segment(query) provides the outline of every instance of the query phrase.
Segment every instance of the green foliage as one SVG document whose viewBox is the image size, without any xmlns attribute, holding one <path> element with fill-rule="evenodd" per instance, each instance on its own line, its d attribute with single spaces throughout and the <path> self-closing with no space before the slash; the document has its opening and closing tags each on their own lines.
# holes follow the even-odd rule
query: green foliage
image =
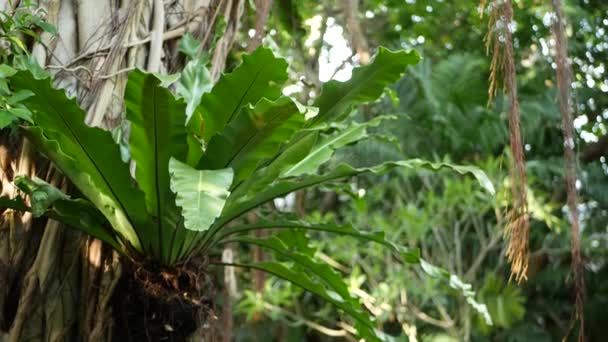
<svg viewBox="0 0 608 342">
<path fill-rule="evenodd" d="M 472 174 L 489 193 L 494 193 L 493 185 L 482 171 L 474 167 L 430 162 L 419 159 L 388 161 L 375 166 L 356 168 L 344 163 L 332 168 L 328 162 L 335 150 L 369 137 L 365 128 L 377 126 L 383 117 L 366 122 L 347 124 L 342 123 L 356 105 L 376 100 L 388 85 L 397 80 L 407 66 L 417 61 L 417 54 L 382 49 L 370 64 L 354 70 L 350 82 L 329 82 L 315 103 L 319 108 L 317 115 L 307 120 L 305 107 L 286 97 L 280 97 L 282 84 L 286 77 L 286 62 L 274 56 L 270 50 L 261 48 L 244 58 L 243 63 L 231 73 L 223 76 L 211 90 L 205 93 L 188 121 L 189 112 L 205 89 L 205 79 L 186 83 L 186 74 L 196 72 L 195 67 L 182 73 L 177 91 L 184 100 L 175 98 L 156 76 L 136 70 L 130 73 L 125 94 L 127 118 L 131 126 L 128 154 L 135 165 L 134 180 L 110 133 L 84 124 L 84 111 L 61 91 L 53 88 L 47 78 L 38 78 L 22 70 L 9 78 L 13 90 L 32 92 L 22 101 L 33 114 L 32 124 L 24 128 L 29 138 L 74 184 L 87 200 L 70 200 L 56 189 L 35 181 L 20 180 L 33 205 L 28 210 L 60 220 L 107 242 L 122 253 L 136 259 L 149 258 L 168 265 L 188 259 L 195 251 L 211 252 L 230 235 L 239 231 L 238 225 L 227 229 L 227 224 L 267 202 L 297 190 L 366 173 L 382 174 L 394 169 L 450 169 L 461 174 Z M 232 241 L 258 246 L 274 252 L 279 260 L 273 261 L 235 263 L 235 265 L 260 269 L 287 280 L 321 297 L 355 320 L 358 335 L 369 340 L 379 340 L 371 319 L 356 297 L 352 296 L 339 274 L 326 264 L 315 260 L 305 235 L 283 235 L 264 239 L 255 239 L 239 236 Z M 381 235 L 359 232 L 353 227 L 340 227 L 273 220 L 263 226 L 247 226 L 240 230 L 252 230 L 276 225 L 308 230 L 325 230 L 383 244 L 399 254 L 405 262 L 418 263 L 429 276 L 441 279 L 464 294 L 467 301 L 491 323 L 484 306 L 476 302 L 470 287 L 451 274 L 420 259 L 416 251 L 402 248 L 385 240 Z M 82 222 L 75 222 L 76 209 L 86 213 Z"/>
<path fill-rule="evenodd" d="M 369 134 L 390 132 L 399 139 L 401 152 L 382 140 L 341 147 L 323 171 L 343 162 L 358 166 L 374 164 L 385 159 L 401 159 L 405 156 L 483 165 L 484 170 L 492 169 L 492 179 L 498 186 L 498 196 L 493 199 L 468 180 L 441 174 L 441 180 L 418 171 L 378 176 L 360 176 L 339 187 L 336 201 L 326 205 L 329 194 L 316 191 L 305 193 L 306 212 L 320 208 L 330 212 L 325 219 L 382 229 L 391 241 L 419 248 L 426 259 L 460 274 L 477 289 L 484 286 L 488 272 L 505 284 L 508 278 L 508 265 L 505 261 L 501 233 L 511 201 L 508 176 L 508 102 L 500 95 L 489 105 L 487 97 L 490 58 L 486 54 L 483 38 L 488 31 L 486 12 L 481 18 L 477 1 L 441 1 L 359 0 L 358 22 L 371 51 L 380 46 L 416 48 L 423 57 L 392 89 L 380 102 L 360 108 L 356 120 L 364 121 L 390 112 L 399 119 L 368 129 Z M 434 337 L 456 340 L 507 341 L 560 340 L 566 335 L 571 317 L 572 291 L 567 224 L 568 212 L 564 210 L 563 141 L 556 99 L 553 39 L 551 28 L 553 14 L 550 3 L 525 0 L 516 3 L 513 24 L 518 91 L 528 173 L 528 204 L 532 217 L 530 248 L 534 256 L 528 283 L 518 285 L 524 298 L 525 318 L 507 327 L 496 325 L 484 336 L 468 306 L 451 291 L 437 291 L 435 283 L 395 264 L 381 248 L 355 248 L 350 238 L 322 235 L 313 240 L 325 254 L 341 265 L 361 273 L 351 281 L 369 294 L 375 307 L 387 306 L 377 318 L 384 328 L 405 337 L 399 325 L 403 323 L 416 328 L 419 340 L 430 340 Z M 572 59 L 574 101 L 577 120 L 577 150 L 583 158 L 579 164 L 578 180 L 585 270 L 590 298 L 587 302 L 586 329 L 594 334 L 587 339 L 603 339 L 603 321 L 599 310 L 606 305 L 605 285 L 607 204 L 606 171 L 607 66 L 606 1 L 564 2 L 569 32 L 568 52 Z M 266 37 L 295 62 L 291 66 L 297 71 L 320 75 L 327 58 L 337 58 L 334 32 L 340 29 L 346 42 L 352 39 L 344 13 L 331 2 L 302 2 L 286 1 L 277 4 L 269 20 L 276 33 Z M 315 315 L 320 306 L 300 295 L 296 304 L 283 304 L 303 317 Z M 406 288 L 407 302 L 444 324 L 435 325 L 419 318 L 412 307 L 400 308 L 400 290 Z M 317 144 L 318 137 L 311 134 L 297 143 L 299 152 L 304 153 Z M 328 327 L 336 323 L 335 314 L 321 306 L 320 316 Z M 331 30 L 332 36 L 314 40 L 319 24 Z M 478 265 L 472 263 L 487 247 L 488 253 Z M 589 150 L 599 152 L 591 158 L 586 156 Z M 299 29 L 306 35 L 298 40 Z M 444 320 L 444 311 L 453 320 Z M 275 172 L 277 164 L 266 171 Z"/>
<path fill-rule="evenodd" d="M 31 211 L 35 218 L 42 216 L 49 207 L 57 200 L 66 200 L 70 198 L 61 191 L 42 180 L 38 178 L 29 179 L 29 178 L 21 176 L 17 176 L 14 181 L 16 186 L 22 191 L 30 196 L 32 205 L 31 207 Z"/>
<path fill-rule="evenodd" d="M 13 92 L 8 88 L 6 78 L 15 74 L 17 70 L 29 70 L 41 77 L 46 74 L 36 62 L 29 55 L 25 44 L 24 35 L 38 41 L 42 30 L 54 35 L 58 34 L 55 28 L 43 20 L 45 14 L 43 10 L 34 11 L 27 2 L 19 5 L 12 13 L 0 11 L 0 43 L 3 47 L 0 51 L 0 128 L 13 127 L 21 121 L 32 123 L 31 113 L 26 107 L 20 104 L 22 100 L 32 95 L 30 91 L 24 90 Z"/>
<path fill-rule="evenodd" d="M 203 94 L 209 92 L 213 86 L 206 64 L 208 63 L 208 56 L 204 54 L 197 55 L 200 48 L 200 43 L 189 33 L 184 36 L 180 42 L 180 51 L 189 57 L 190 61 L 186 64 L 183 70 L 179 75 L 179 79 L 175 91 L 178 96 L 184 99 L 187 105 L 186 110 L 186 122 L 190 119 L 196 108 L 199 104 Z"/>
<path fill-rule="evenodd" d="M 377 127 L 383 119 L 393 119 L 393 117 L 381 116 L 361 124 L 357 123 L 353 123 L 346 127 L 341 127 L 331 134 L 325 134 L 320 137 L 310 134 L 319 140 L 310 150 L 305 158 L 303 158 L 298 162 L 281 172 L 281 176 L 288 177 L 314 173 L 320 166 L 330 160 L 336 149 L 355 143 L 359 142 L 369 137 L 366 127 Z"/>
<path fill-rule="evenodd" d="M 0 60 L 5 63 L 10 55 L 28 55 L 28 50 L 21 36 L 26 35 L 33 39 L 38 40 L 40 36 L 39 31 L 46 31 L 53 35 L 57 35 L 56 28 L 43 20 L 45 13 L 42 9 L 36 10 L 26 2 L 11 12 L 0 11 L 0 41 L 4 41 L 8 42 L 8 49 L 4 49 L 0 51 Z"/>
<path fill-rule="evenodd" d="M 310 122 L 311 126 L 326 122 L 341 121 L 349 114 L 354 106 L 376 100 L 383 93 L 385 88 L 393 84 L 401 78 L 407 66 L 416 64 L 419 60 L 419 55 L 414 51 L 400 51 L 394 52 L 381 47 L 373 61 L 369 65 L 360 67 L 353 70 L 352 76 L 346 83 L 333 80 L 323 84 L 321 95 L 314 101 L 314 106 L 319 108 L 319 113 Z"/>
<path fill-rule="evenodd" d="M 169 187 L 169 161 L 172 157 L 186 161 L 187 151 L 185 124 L 185 104 L 181 101 L 177 101 L 168 90 L 160 86 L 160 81 L 152 75 L 137 70 L 130 73 L 125 93 L 126 118 L 131 124 L 131 131 L 129 144 L 131 157 L 135 164 L 135 178 L 139 187 L 145 193 L 145 204 L 148 216 L 152 218 L 150 226 L 141 226 L 142 231 L 140 235 L 146 248 L 151 245 L 151 250 L 156 251 L 161 259 L 169 254 L 169 246 L 165 245 L 169 238 L 171 231 L 177 227 L 180 220 L 180 215 L 175 202 L 175 195 Z"/>
<path fill-rule="evenodd" d="M 479 296 L 487 306 L 488 310 L 492 316 L 495 327 L 505 328 L 509 328 L 523 318 L 525 313 L 525 299 L 522 294 L 520 289 L 513 284 L 509 283 L 505 284 L 494 275 L 490 274 L 487 277 L 483 286 L 479 292 Z M 483 322 L 479 322 L 482 331 L 489 332 L 490 328 Z"/>
<path fill-rule="evenodd" d="M 226 126 L 223 132 L 214 136 L 210 141 L 203 157 L 199 163 L 197 168 L 214 169 L 229 167 L 235 171 L 235 182 L 239 182 L 250 176 L 262 161 L 269 159 L 277 153 L 282 143 L 290 139 L 292 135 L 304 125 L 304 115 L 300 112 L 299 107 L 294 101 L 286 97 L 282 97 L 273 102 L 263 98 L 254 107 L 244 108 L 240 114 Z"/>
<path fill-rule="evenodd" d="M 171 175 L 171 190 L 177 195 L 176 200 L 176 204 L 182 208 L 182 214 L 184 221 L 184 227 L 187 229 L 200 232 L 208 229 L 215 220 L 221 213 L 227 198 L 230 193 L 228 190 L 233 181 L 233 169 L 229 168 L 214 170 L 197 170 L 184 163 L 172 158 L 169 163 L 169 168 Z"/>
<path fill-rule="evenodd" d="M 214 135 L 222 132 L 226 124 L 233 119 L 243 106 L 256 103 L 263 97 L 273 101 L 280 96 L 282 85 L 287 78 L 287 64 L 285 60 L 275 57 L 270 50 L 262 48 L 243 58 L 243 63 L 231 73 L 223 75 L 210 92 L 203 95 L 201 102 L 197 110 L 200 116 L 195 115 L 188 124 L 198 136 L 208 143 Z"/>
<path fill-rule="evenodd" d="M 50 79 L 36 79 L 28 71 L 21 71 L 10 78 L 10 85 L 15 91 L 28 90 L 35 94 L 22 102 L 34 113 L 33 120 L 35 124 L 26 128 L 27 137 L 68 176 L 78 188 L 104 215 L 119 235 L 128 241 L 134 249 L 141 251 L 141 243 L 133 226 L 147 226 L 143 193 L 137 189 L 129 174 L 128 166 L 121 159 L 119 149 L 115 144 L 109 132 L 96 128 L 88 127 L 84 122 L 85 113 L 73 99 L 68 99 L 63 91 L 52 88 Z"/>
</svg>

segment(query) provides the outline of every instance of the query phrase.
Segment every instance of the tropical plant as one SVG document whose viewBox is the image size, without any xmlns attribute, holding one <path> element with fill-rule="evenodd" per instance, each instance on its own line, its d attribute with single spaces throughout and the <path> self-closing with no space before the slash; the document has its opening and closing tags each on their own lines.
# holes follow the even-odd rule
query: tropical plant
<svg viewBox="0 0 608 342">
<path fill-rule="evenodd" d="M 327 162 L 337 149 L 368 138 L 366 128 L 377 124 L 379 119 L 358 123 L 344 123 L 356 105 L 376 100 L 387 87 L 399 79 L 407 66 L 418 62 L 416 52 L 392 51 L 381 48 L 371 64 L 353 70 L 353 77 L 347 82 L 327 82 L 311 108 L 281 94 L 282 84 L 287 78 L 287 63 L 264 47 L 243 58 L 243 63 L 231 73 L 223 75 L 213 87 L 206 85 L 207 79 L 199 75 L 199 88 L 179 93 L 177 99 L 156 75 L 137 70 L 130 72 L 125 92 L 126 119 L 130 122 L 129 155 L 132 168 L 121 159 L 121 155 L 109 132 L 85 124 L 83 110 L 61 90 L 53 88 L 50 79 L 22 70 L 9 77 L 9 85 L 15 92 L 28 91 L 23 103 L 33 114 L 31 123 L 22 127 L 29 140 L 69 178 L 79 192 L 72 197 L 39 179 L 18 178 L 15 183 L 29 198 L 0 198 L 0 205 L 55 219 L 104 241 L 132 263 L 149 267 L 178 268 L 197 254 L 211 255 L 218 246 L 235 242 L 259 246 L 276 254 L 277 261 L 239 262 L 230 265 L 258 269 L 287 280 L 319 296 L 353 318 L 358 335 L 373 340 L 379 339 L 374 326 L 356 298 L 350 294 L 342 278 L 329 266 L 316 260 L 308 249 L 305 234 L 299 240 L 280 233 L 263 239 L 248 237 L 243 233 L 266 228 L 323 231 L 379 243 L 391 249 L 406 262 L 421 265 L 427 274 L 443 279 L 462 291 L 472 305 L 491 321 L 484 306 L 475 302 L 470 286 L 457 280 L 447 272 L 422 260 L 417 252 L 387 241 L 381 233 L 362 232 L 349 225 L 319 224 L 296 220 L 286 215 L 271 215 L 255 223 L 243 224 L 238 218 L 267 202 L 297 190 L 364 173 L 382 173 L 395 168 L 451 169 L 461 174 L 470 173 L 489 191 L 493 192 L 492 184 L 482 171 L 473 167 L 429 162 L 418 159 L 390 161 L 371 167 L 356 168 L 344 163 L 329 169 Z M 223 264 L 212 259 L 211 264 Z"/>
<path fill-rule="evenodd" d="M 29 90 L 24 90 L 13 93 L 8 87 L 6 78 L 12 75 L 17 71 L 9 65 L 24 68 L 28 68 L 37 74 L 41 74 L 42 70 L 39 66 L 29 55 L 22 36 L 27 36 L 35 40 L 39 40 L 39 31 L 44 31 L 55 36 L 57 33 L 56 29 L 51 25 L 43 20 L 45 13 L 42 9 L 35 10 L 29 5 L 25 5 L 10 12 L 0 11 L 0 46 L 3 46 L 0 50 L 0 73 L 0 129 L 16 124 L 20 120 L 31 121 L 31 114 L 25 107 L 20 104 L 20 101 L 29 95 Z"/>
</svg>

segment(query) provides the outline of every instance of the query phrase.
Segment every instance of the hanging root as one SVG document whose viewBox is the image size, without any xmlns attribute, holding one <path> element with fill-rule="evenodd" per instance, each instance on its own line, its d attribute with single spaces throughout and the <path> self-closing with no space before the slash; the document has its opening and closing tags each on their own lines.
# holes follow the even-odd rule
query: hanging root
<svg viewBox="0 0 608 342">
<path fill-rule="evenodd" d="M 579 218 L 577 205 L 576 180 L 576 161 L 574 139 L 571 98 L 570 90 L 571 80 L 571 72 L 567 58 L 567 39 L 564 31 L 565 23 L 562 12 L 560 0 L 551 0 L 555 16 L 553 27 L 556 43 L 557 84 L 559 93 L 559 104 L 562 120 L 564 139 L 564 151 L 566 182 L 567 200 L 568 208 L 570 213 L 572 269 L 574 275 L 575 289 L 575 305 L 574 314 L 568 334 L 577 320 L 580 324 L 578 340 L 584 342 L 584 304 L 585 290 L 584 271 L 581 253 Z"/>
<path fill-rule="evenodd" d="M 509 98 L 509 131 L 511 156 L 513 161 L 510 165 L 511 188 L 513 200 L 513 205 L 508 216 L 508 221 L 505 231 L 505 235 L 509 240 L 506 255 L 511 265 L 511 277 L 515 277 L 517 282 L 527 279 L 527 274 L 529 254 L 529 219 L 527 203 L 525 163 L 520 128 L 520 116 L 516 80 L 516 75 L 514 59 L 512 32 L 513 10 L 511 0 L 490 1 L 482 0 L 480 6 L 482 16 L 486 6 L 489 13 L 488 30 L 485 40 L 488 54 L 492 50 L 492 57 L 489 92 L 489 101 L 493 100 L 498 88 L 498 80 L 503 76 L 503 87 Z"/>
</svg>

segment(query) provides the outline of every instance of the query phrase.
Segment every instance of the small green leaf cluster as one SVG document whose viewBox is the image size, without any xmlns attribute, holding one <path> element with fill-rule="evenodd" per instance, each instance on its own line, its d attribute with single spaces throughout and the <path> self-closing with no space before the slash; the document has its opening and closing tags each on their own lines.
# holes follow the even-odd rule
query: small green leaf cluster
<svg viewBox="0 0 608 342">
<path fill-rule="evenodd" d="M 30 111 L 19 103 L 25 98 L 32 95 L 30 90 L 23 90 L 14 92 L 9 89 L 6 78 L 16 74 L 16 69 L 29 69 L 39 75 L 44 72 L 29 54 L 24 37 L 39 41 L 41 32 L 47 32 L 53 35 L 57 34 L 55 27 L 44 21 L 45 12 L 41 9 L 34 11 L 28 0 L 12 11 L 0 11 L 0 129 L 11 126 L 13 127 L 21 120 L 32 123 Z"/>
</svg>

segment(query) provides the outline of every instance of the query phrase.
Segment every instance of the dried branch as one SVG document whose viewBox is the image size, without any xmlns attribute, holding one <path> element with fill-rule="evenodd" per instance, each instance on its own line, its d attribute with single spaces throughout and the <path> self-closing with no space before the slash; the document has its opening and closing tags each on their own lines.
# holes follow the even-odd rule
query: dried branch
<svg viewBox="0 0 608 342">
<path fill-rule="evenodd" d="M 510 166 L 511 189 L 513 200 L 513 206 L 508 216 L 509 219 L 505 229 L 505 235 L 509 240 L 506 255 L 511 264 L 511 274 L 519 282 L 527 278 L 527 273 L 529 254 L 529 217 L 527 205 L 526 180 L 526 174 L 522 139 L 520 129 L 520 115 L 517 91 L 512 32 L 513 28 L 513 9 L 511 0 L 490 1 L 487 5 L 490 13 L 488 24 L 488 32 L 486 36 L 487 52 L 492 51 L 492 58 L 489 93 L 489 102 L 496 94 L 499 75 L 504 76 L 504 89 L 508 95 L 509 101 L 509 128 L 510 146 L 513 162 Z M 482 14 L 487 0 L 482 0 Z"/>
</svg>

